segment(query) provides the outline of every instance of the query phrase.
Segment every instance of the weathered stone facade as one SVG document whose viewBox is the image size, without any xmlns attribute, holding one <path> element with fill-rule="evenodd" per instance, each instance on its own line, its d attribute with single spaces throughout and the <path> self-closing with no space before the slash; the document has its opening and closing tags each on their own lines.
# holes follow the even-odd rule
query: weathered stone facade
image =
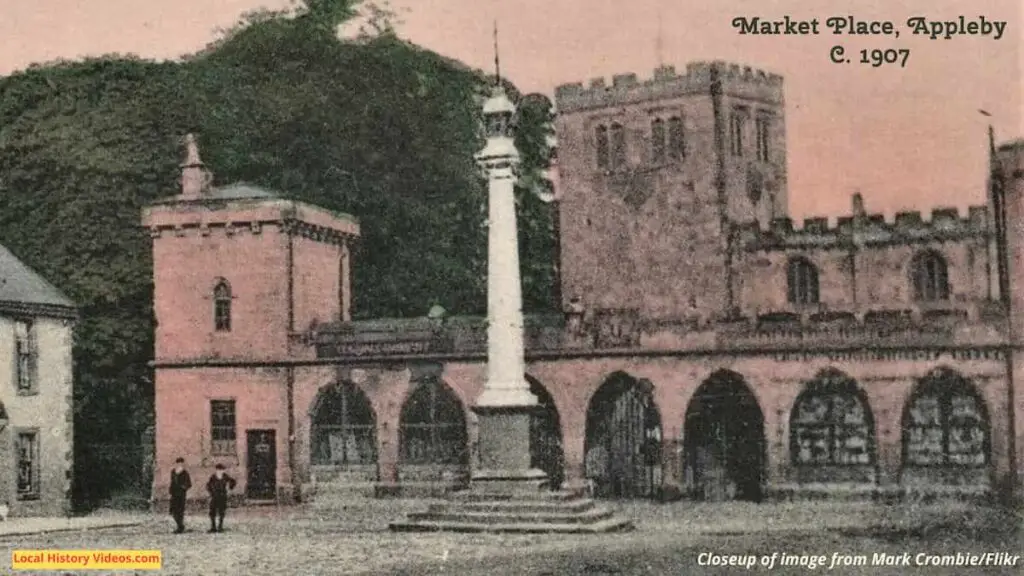
<svg viewBox="0 0 1024 576">
<path fill-rule="evenodd" d="M 0 248 L 0 356 L 0 392 L 0 451 L 4 464 L 0 469 L 0 503 L 8 503 L 10 516 L 60 516 L 70 513 L 73 464 L 73 329 L 77 313 L 74 304 L 54 287 L 33 272 L 4 248 Z"/>
<path fill-rule="evenodd" d="M 643 84 L 626 74 L 611 84 L 569 85 L 557 89 L 563 315 L 527 317 L 527 376 L 546 409 L 536 425 L 537 464 L 553 476 L 612 495 L 726 499 L 848 494 L 898 497 L 909 494 L 1007 495 L 1020 489 L 1024 451 L 1024 393 L 1013 383 L 1024 368 L 1017 343 L 1023 298 L 1019 259 L 1024 242 L 1016 228 L 1007 228 L 1009 299 L 1000 294 L 997 223 L 1013 222 L 1024 206 L 1021 144 L 999 149 L 1007 207 L 973 207 L 967 215 L 937 208 L 928 220 L 909 212 L 890 221 L 867 212 L 859 195 L 848 218 L 807 220 L 797 229 L 788 221 L 782 81 L 775 75 L 716 63 L 691 65 L 683 76 L 664 68 Z M 195 200 L 177 199 L 147 210 L 146 225 L 153 230 L 157 317 L 157 465 L 154 496 L 164 498 L 168 470 L 177 455 L 202 471 L 218 461 L 249 470 L 247 430 L 274 430 L 275 492 L 283 499 L 345 484 L 386 493 L 452 489 L 463 485 L 477 445 L 473 404 L 486 378 L 485 322 L 479 318 L 449 317 L 349 322 L 347 242 L 359 233 L 354 221 L 269 196 L 211 191 Z M 211 401 L 232 400 L 233 453 L 217 443 Z M 231 284 L 231 330 L 216 331 L 218 278 Z"/>
</svg>

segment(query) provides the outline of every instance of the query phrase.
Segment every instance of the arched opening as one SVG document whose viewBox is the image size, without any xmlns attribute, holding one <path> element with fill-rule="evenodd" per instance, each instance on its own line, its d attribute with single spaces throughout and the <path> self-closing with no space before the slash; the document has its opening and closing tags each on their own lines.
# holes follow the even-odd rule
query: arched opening
<svg viewBox="0 0 1024 576">
<path fill-rule="evenodd" d="M 947 301 L 950 296 L 950 289 L 947 264 L 942 255 L 933 250 L 926 250 L 919 253 L 913 258 L 910 268 L 914 300 L 923 302 Z"/>
<path fill-rule="evenodd" d="M 531 393 L 538 398 L 539 407 L 531 419 L 530 437 L 531 467 L 544 471 L 548 477 L 548 487 L 553 490 L 559 489 L 564 481 L 564 456 L 559 415 L 553 399 L 544 386 L 532 378 L 527 377 Z"/>
<path fill-rule="evenodd" d="M 468 439 L 465 415 L 462 404 L 452 390 L 438 379 L 431 379 L 417 384 L 403 405 L 400 417 L 400 464 L 464 467 L 468 465 Z"/>
<path fill-rule="evenodd" d="M 588 408 L 585 433 L 585 459 L 586 475 L 593 483 L 595 495 L 606 497 L 635 498 L 652 498 L 658 495 L 662 479 L 661 449 L 662 443 L 661 419 L 653 398 L 653 387 L 649 381 L 635 379 L 621 371 L 609 377 L 592 398 Z"/>
<path fill-rule="evenodd" d="M 763 498 L 764 470 L 767 458 L 763 415 L 754 396 L 741 376 L 733 372 L 723 370 L 713 374 L 698 388 L 688 407 L 684 430 L 684 475 L 691 494 L 695 499 L 709 501 L 742 500 L 758 502 Z"/>
<path fill-rule="evenodd" d="M 354 467 L 377 464 L 376 418 L 369 399 L 363 391 L 351 382 L 342 382 L 321 389 L 310 411 L 311 419 L 310 435 L 311 461 L 313 466 Z"/>
<path fill-rule="evenodd" d="M 808 384 L 796 400 L 790 416 L 790 452 L 798 483 L 874 483 L 877 479 L 876 462 L 875 426 L 867 397 L 854 380 L 843 372 L 833 369 L 821 370 Z"/>
<path fill-rule="evenodd" d="M 990 421 L 985 403 L 970 381 L 950 368 L 939 368 L 932 371 L 916 385 L 903 413 L 903 468 L 901 481 L 906 485 L 928 483 L 966 485 L 988 485 L 990 481 L 988 471 L 990 460 Z"/>
</svg>

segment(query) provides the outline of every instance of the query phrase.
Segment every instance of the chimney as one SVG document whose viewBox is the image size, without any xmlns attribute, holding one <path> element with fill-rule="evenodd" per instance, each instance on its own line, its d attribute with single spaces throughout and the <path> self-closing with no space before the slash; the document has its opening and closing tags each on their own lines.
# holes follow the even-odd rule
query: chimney
<svg viewBox="0 0 1024 576">
<path fill-rule="evenodd" d="M 187 134 L 185 138 L 186 156 L 184 161 L 180 166 L 182 170 L 181 181 L 181 196 L 186 199 L 198 199 L 208 184 L 209 176 L 200 157 L 196 137 L 192 134 Z"/>
</svg>

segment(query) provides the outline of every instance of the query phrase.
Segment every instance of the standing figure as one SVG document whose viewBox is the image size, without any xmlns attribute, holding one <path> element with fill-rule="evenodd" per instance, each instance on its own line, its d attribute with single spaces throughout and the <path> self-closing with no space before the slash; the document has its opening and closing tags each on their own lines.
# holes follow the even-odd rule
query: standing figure
<svg viewBox="0 0 1024 576">
<path fill-rule="evenodd" d="M 175 460 L 175 465 L 171 473 L 170 486 L 170 512 L 176 524 L 176 529 L 174 533 L 179 534 L 185 531 L 184 517 L 185 513 L 187 493 L 192 485 L 190 476 L 188 472 L 184 467 L 184 459 L 180 457 Z"/>
<path fill-rule="evenodd" d="M 225 473 L 225 467 L 221 464 L 217 464 L 214 473 L 209 479 L 206 486 L 210 497 L 209 513 L 211 524 L 210 533 L 223 532 L 223 523 L 226 512 L 228 500 L 228 491 L 234 489 L 236 485 L 235 479 Z"/>
</svg>

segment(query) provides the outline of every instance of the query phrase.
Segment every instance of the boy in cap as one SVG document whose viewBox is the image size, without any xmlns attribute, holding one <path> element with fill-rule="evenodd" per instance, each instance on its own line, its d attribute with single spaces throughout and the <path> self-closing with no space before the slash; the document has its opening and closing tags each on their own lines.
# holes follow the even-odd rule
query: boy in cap
<svg viewBox="0 0 1024 576">
<path fill-rule="evenodd" d="M 236 485 L 235 479 L 225 473 L 225 467 L 221 464 L 216 464 L 214 473 L 209 479 L 207 483 L 207 490 L 210 496 L 209 514 L 211 523 L 210 533 L 223 532 L 223 523 L 226 512 L 228 499 L 228 491 L 234 489 Z"/>
<path fill-rule="evenodd" d="M 170 485 L 170 512 L 176 524 L 176 529 L 174 533 L 179 534 L 185 531 L 184 517 L 185 513 L 187 492 L 192 487 L 190 475 L 184 467 L 184 459 L 180 457 L 175 460 L 175 465 L 171 472 Z"/>
</svg>

